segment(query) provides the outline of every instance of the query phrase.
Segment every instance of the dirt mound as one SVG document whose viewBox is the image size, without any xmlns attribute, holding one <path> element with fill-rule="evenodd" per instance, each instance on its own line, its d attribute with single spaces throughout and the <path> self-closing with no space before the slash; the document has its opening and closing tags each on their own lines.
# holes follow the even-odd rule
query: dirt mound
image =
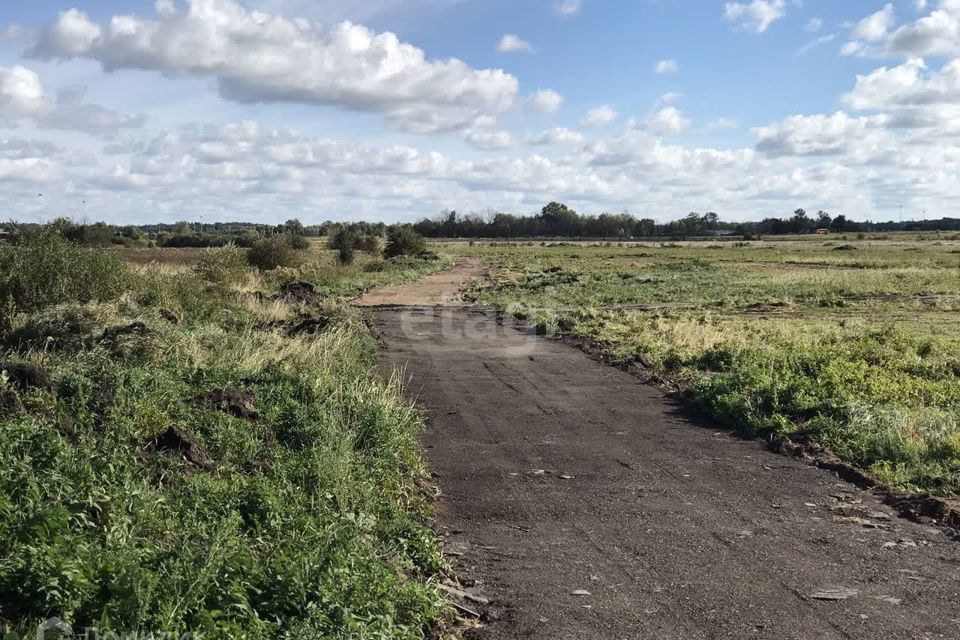
<svg viewBox="0 0 960 640">
<path fill-rule="evenodd" d="M 150 336 L 156 333 L 144 323 L 140 321 L 136 321 L 125 325 L 120 325 L 106 328 L 101 334 L 100 339 L 102 341 L 114 342 L 121 337 L 131 335 L 142 337 Z"/>
<path fill-rule="evenodd" d="M 165 432 L 153 440 L 150 444 L 150 448 L 155 451 L 177 454 L 191 464 L 201 468 L 208 469 L 213 466 L 213 461 L 204 448 L 197 443 L 195 437 L 190 432 L 174 427 L 169 427 Z"/>
<path fill-rule="evenodd" d="M 318 295 L 313 284 L 307 282 L 299 281 L 287 283 L 281 286 L 280 291 L 276 297 L 276 300 L 287 303 L 312 303 L 319 299 Z"/>
<path fill-rule="evenodd" d="M 168 322 L 175 325 L 180 324 L 181 320 L 179 316 L 173 311 L 169 309 L 165 308 L 161 308 L 157 311 L 161 317 Z"/>
<path fill-rule="evenodd" d="M 960 532 L 960 504 L 952 504 L 946 500 L 930 495 L 917 495 L 913 496 L 891 496 L 885 501 L 899 512 L 902 516 L 921 523 L 939 524 Z"/>
<path fill-rule="evenodd" d="M 229 388 L 220 388 L 195 397 L 194 401 L 196 405 L 212 410 L 222 411 L 242 419 L 253 420 L 259 418 L 259 413 L 255 407 L 253 400 L 253 396 L 250 392 Z"/>
<path fill-rule="evenodd" d="M 31 389 L 43 389 L 51 391 L 57 391 L 57 384 L 52 378 L 48 370 L 42 367 L 26 363 L 0 363 L 0 370 L 6 372 L 9 382 L 19 390 L 24 391 Z"/>
</svg>

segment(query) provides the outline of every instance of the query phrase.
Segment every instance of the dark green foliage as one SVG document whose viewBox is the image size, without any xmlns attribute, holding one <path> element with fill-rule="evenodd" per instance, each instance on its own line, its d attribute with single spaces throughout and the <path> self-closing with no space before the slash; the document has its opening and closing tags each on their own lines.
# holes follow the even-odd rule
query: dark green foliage
<svg viewBox="0 0 960 640">
<path fill-rule="evenodd" d="M 330 249 L 337 251 L 339 264 L 348 265 L 352 264 L 358 239 L 358 235 L 350 228 L 345 226 L 339 228 L 331 234 L 328 240 L 328 245 Z"/>
<path fill-rule="evenodd" d="M 388 258 L 393 258 L 401 256 L 416 256 L 426 251 L 426 243 L 423 237 L 418 233 L 409 225 L 396 225 L 388 230 L 386 245 L 384 251 L 384 257 Z"/>
<path fill-rule="evenodd" d="M 254 242 L 247 255 L 248 263 L 255 268 L 266 271 L 282 267 L 295 267 L 300 261 L 287 235 L 278 234 L 265 237 Z"/>
</svg>

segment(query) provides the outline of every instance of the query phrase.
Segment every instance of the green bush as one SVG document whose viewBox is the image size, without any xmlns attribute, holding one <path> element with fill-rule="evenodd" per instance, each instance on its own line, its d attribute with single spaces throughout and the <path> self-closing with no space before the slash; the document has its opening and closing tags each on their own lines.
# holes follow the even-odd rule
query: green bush
<svg viewBox="0 0 960 640">
<path fill-rule="evenodd" d="M 358 240 L 357 236 L 349 227 L 340 227 L 331 235 L 328 241 L 328 248 L 338 251 L 338 261 L 343 265 L 348 265 L 353 263 L 355 250 Z"/>
<path fill-rule="evenodd" d="M 81 248 L 54 232 L 44 230 L 27 240 L 25 244 L 0 248 L 0 311 L 7 327 L 14 313 L 36 311 L 56 304 L 98 302 L 116 299 L 125 291 L 130 282 L 130 272 L 118 254 L 101 249 Z"/>
<path fill-rule="evenodd" d="M 400 256 L 416 256 L 426 251 L 426 243 L 423 237 L 416 232 L 410 225 L 398 225 L 391 228 L 388 232 L 386 246 L 384 250 L 384 256 L 387 258 L 392 258 Z"/>
<path fill-rule="evenodd" d="M 380 254 L 380 246 L 379 239 L 373 235 L 365 235 L 358 239 L 356 245 L 356 249 L 363 252 L 375 255 Z"/>
<path fill-rule="evenodd" d="M 288 235 L 273 235 L 256 240 L 247 255 L 248 263 L 255 268 L 266 271 L 282 267 L 293 267 L 299 265 L 299 258 L 290 243 Z"/>
<path fill-rule="evenodd" d="M 205 249 L 199 261 L 194 267 L 195 273 L 204 281 L 219 285 L 233 285 L 238 284 L 245 280 L 247 275 L 246 268 L 247 262 L 246 251 L 231 243 L 222 247 Z"/>
<path fill-rule="evenodd" d="M 289 235 L 289 241 L 292 248 L 299 251 L 306 250 L 310 247 L 310 242 L 305 236 L 294 234 Z"/>
</svg>

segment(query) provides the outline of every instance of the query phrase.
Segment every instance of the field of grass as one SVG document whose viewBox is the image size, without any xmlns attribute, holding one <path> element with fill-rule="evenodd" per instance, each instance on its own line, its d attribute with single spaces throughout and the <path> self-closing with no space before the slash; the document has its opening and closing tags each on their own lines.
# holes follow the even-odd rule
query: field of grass
<svg viewBox="0 0 960 640">
<path fill-rule="evenodd" d="M 341 302 L 376 284 L 410 280 L 446 266 L 446 261 L 365 260 L 342 270 L 320 255 L 298 268 L 263 273 L 227 268 L 232 256 L 193 251 L 127 264 L 114 252 L 78 248 L 55 238 L 38 238 L 32 246 L 0 248 L 0 291 L 4 372 L 0 384 L 0 629 L 33 638 L 35 624 L 55 615 L 79 629 L 96 628 L 99 633 L 192 633 L 204 638 L 423 638 L 432 635 L 449 614 L 434 583 L 443 562 L 433 533 L 426 525 L 425 471 L 418 441 L 422 417 L 400 398 L 399 388 L 376 375 L 377 343 L 361 317 Z"/>
<path fill-rule="evenodd" d="M 729 427 L 750 434 L 776 434 L 821 443 L 899 490 L 960 494 L 960 243 L 950 238 L 900 236 L 858 239 L 832 237 L 770 242 L 648 243 L 626 246 L 529 243 L 446 248 L 450 252 L 483 257 L 493 264 L 493 284 L 471 292 L 472 298 L 534 321 L 543 329 L 596 342 L 618 361 L 639 361 L 690 390 L 700 405 Z"/>
</svg>

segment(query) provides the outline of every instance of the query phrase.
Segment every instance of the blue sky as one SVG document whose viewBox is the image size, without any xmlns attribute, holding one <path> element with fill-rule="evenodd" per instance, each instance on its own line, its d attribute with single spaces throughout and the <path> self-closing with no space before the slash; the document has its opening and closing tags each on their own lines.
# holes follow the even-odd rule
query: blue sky
<svg viewBox="0 0 960 640">
<path fill-rule="evenodd" d="M 899 204 L 914 215 L 957 215 L 960 100 L 960 0 L 902 0 L 890 3 L 861 0 L 745 0 L 738 2 L 679 0 L 207 0 L 145 2 L 40 0 L 0 8 L 0 187 L 9 217 L 34 220 L 64 214 L 126 223 L 189 218 L 277 221 L 296 216 L 306 221 L 359 218 L 393 221 L 436 215 L 440 210 L 533 212 L 549 200 L 564 200 L 584 212 L 625 211 L 662 220 L 713 209 L 729 220 L 787 214 L 798 206 L 827 209 L 860 220 L 898 216 Z"/>
</svg>

